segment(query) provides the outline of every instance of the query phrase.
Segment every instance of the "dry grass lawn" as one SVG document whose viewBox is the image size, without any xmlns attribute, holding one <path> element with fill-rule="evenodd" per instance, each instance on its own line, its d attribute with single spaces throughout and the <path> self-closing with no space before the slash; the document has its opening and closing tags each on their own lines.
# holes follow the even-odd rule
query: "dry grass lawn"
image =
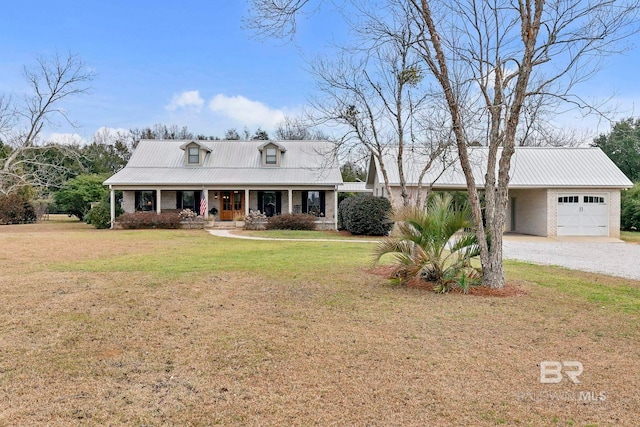
<svg viewBox="0 0 640 427">
<path fill-rule="evenodd" d="M 200 230 L 158 231 L 98 231 L 80 223 L 51 221 L 43 224 L 0 227 L 0 425 L 301 425 L 440 426 L 459 425 L 580 426 L 637 425 L 640 412 L 640 283 L 602 276 L 513 263 L 508 266 L 509 281 L 528 295 L 505 298 L 434 294 L 423 289 L 396 287 L 370 270 L 369 245 L 331 242 L 271 242 L 216 238 Z M 582 361 L 581 383 L 540 384 L 539 363 L 545 361 Z"/>
</svg>

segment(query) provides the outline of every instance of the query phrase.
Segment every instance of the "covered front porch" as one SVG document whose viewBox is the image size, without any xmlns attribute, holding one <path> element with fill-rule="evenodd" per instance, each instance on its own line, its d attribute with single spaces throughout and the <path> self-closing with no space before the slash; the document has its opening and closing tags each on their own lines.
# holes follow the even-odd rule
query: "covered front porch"
<svg viewBox="0 0 640 427">
<path fill-rule="evenodd" d="M 122 208 L 126 212 L 146 211 L 158 213 L 190 209 L 200 215 L 207 221 L 231 222 L 239 218 L 243 218 L 252 211 L 259 211 L 268 217 L 285 213 L 307 213 L 316 216 L 319 229 L 337 229 L 337 220 L 338 190 L 336 186 L 284 188 L 224 188 L 190 187 L 122 188 L 111 186 L 112 211 L 111 213 L 112 225 L 115 220 L 115 190 L 123 190 Z"/>
</svg>

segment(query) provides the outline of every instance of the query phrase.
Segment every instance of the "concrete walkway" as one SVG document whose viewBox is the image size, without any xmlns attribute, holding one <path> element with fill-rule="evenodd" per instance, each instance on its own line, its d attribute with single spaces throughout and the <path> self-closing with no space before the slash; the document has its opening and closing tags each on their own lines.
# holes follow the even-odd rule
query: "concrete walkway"
<svg viewBox="0 0 640 427">
<path fill-rule="evenodd" d="M 284 241 L 307 242 L 331 242 L 354 243 L 377 243 L 379 240 L 341 239 L 306 239 L 284 238 L 274 238 L 251 236 L 234 233 L 234 230 L 224 229 L 212 229 L 207 231 L 214 236 L 232 238 L 251 240 L 269 240 Z"/>
</svg>

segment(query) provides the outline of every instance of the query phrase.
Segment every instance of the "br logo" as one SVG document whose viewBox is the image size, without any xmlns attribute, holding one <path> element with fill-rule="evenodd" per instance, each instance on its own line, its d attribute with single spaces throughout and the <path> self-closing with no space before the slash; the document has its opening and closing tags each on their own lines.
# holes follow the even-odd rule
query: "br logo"
<svg viewBox="0 0 640 427">
<path fill-rule="evenodd" d="M 583 363 L 576 361 L 566 361 L 562 362 L 558 361 L 544 361 L 540 363 L 540 383 L 553 384 L 560 383 L 563 378 L 563 374 L 575 384 L 580 384 L 580 380 L 577 378 L 583 373 Z"/>
</svg>

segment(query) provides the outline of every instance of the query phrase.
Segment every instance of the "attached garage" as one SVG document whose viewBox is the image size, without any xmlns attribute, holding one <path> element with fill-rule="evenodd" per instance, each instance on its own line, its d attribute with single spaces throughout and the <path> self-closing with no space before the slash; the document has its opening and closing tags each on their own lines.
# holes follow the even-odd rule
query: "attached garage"
<svg viewBox="0 0 640 427">
<path fill-rule="evenodd" d="M 571 193 L 559 194 L 557 201 L 557 236 L 609 236 L 609 214 L 608 195 L 603 193 L 590 193 L 586 194 Z"/>
<path fill-rule="evenodd" d="M 545 148 L 517 147 L 511 161 L 509 189 L 509 204 L 506 212 L 505 231 L 540 236 L 606 236 L 620 238 L 620 191 L 633 186 L 631 182 L 607 156 L 598 147 Z M 459 164 L 437 160 L 424 175 L 419 187 L 418 180 L 423 167 L 430 159 L 417 151 L 405 150 L 404 171 L 410 196 L 415 198 L 425 188 L 444 191 L 466 191 L 466 181 Z M 475 180 L 479 189 L 483 189 L 488 150 L 483 146 L 468 150 Z M 384 159 L 394 199 L 400 204 L 399 180 L 396 151 L 390 151 Z M 372 156 L 367 177 L 366 188 L 382 192 L 384 179 L 377 160 Z M 449 159 L 455 158 L 455 153 L 451 153 Z"/>
</svg>

